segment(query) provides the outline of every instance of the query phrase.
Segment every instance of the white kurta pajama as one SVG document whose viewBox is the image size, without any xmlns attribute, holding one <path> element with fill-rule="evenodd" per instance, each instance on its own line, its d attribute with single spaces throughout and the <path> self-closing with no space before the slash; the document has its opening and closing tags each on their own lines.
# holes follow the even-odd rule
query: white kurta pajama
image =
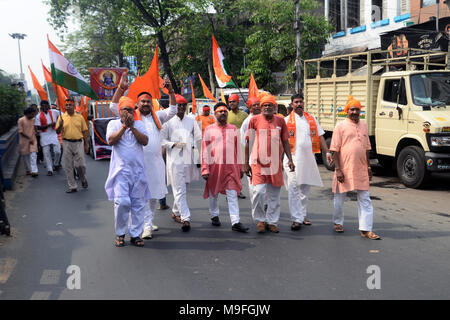
<svg viewBox="0 0 450 320">
<path fill-rule="evenodd" d="M 166 185 L 165 177 L 166 169 L 162 155 L 162 151 L 160 131 L 157 127 L 151 113 L 146 116 L 141 113 L 142 120 L 146 128 L 149 140 L 147 145 L 143 147 L 146 166 L 146 172 L 150 190 L 151 192 L 151 198 L 146 208 L 144 228 L 151 230 L 154 213 L 155 212 L 158 200 L 164 198 L 168 191 Z M 156 113 L 161 125 L 170 120 L 177 112 L 177 105 L 170 105 L 168 109 L 156 111 Z M 111 103 L 110 108 L 117 116 L 118 114 L 118 103 Z"/>
<path fill-rule="evenodd" d="M 174 196 L 173 214 L 180 216 L 182 221 L 190 221 L 190 213 L 186 197 L 186 185 L 192 181 L 199 180 L 200 176 L 200 171 L 196 164 L 199 160 L 194 161 L 194 145 L 202 140 L 202 134 L 195 119 L 185 115 L 181 121 L 177 115 L 163 125 L 161 132 L 161 143 L 166 148 L 167 158 L 167 185 L 172 185 L 172 189 Z M 181 142 L 185 144 L 183 148 L 173 147 L 177 142 Z"/>
<path fill-rule="evenodd" d="M 105 185 L 105 190 L 110 201 L 114 201 L 115 225 L 116 235 L 120 236 L 125 234 L 128 226 L 129 217 L 131 217 L 131 223 L 128 232 L 131 237 L 139 237 L 143 230 L 145 210 L 146 203 L 151 197 L 146 174 L 145 175 L 146 168 L 144 160 L 144 155 L 143 146 L 137 140 L 131 131 L 127 129 L 120 140 L 112 148 L 109 172 Z M 106 137 L 108 142 L 111 134 L 118 131 L 122 126 L 121 119 L 116 120 L 111 120 L 108 125 Z M 148 136 L 145 126 L 142 121 L 135 121 L 134 126 L 140 132 Z"/>
<path fill-rule="evenodd" d="M 288 191 L 289 206 L 292 220 L 294 222 L 303 223 L 307 213 L 307 201 L 311 186 L 317 186 L 322 187 L 323 185 L 312 148 L 312 144 L 309 124 L 305 116 L 301 117 L 295 113 L 296 131 L 295 148 L 292 157 L 294 164 L 296 168 L 295 172 L 290 172 L 288 164 L 288 159 L 285 157 L 283 161 L 284 169 L 284 174 L 285 184 Z M 318 135 L 321 136 L 325 133 L 315 118 L 314 118 L 317 127 Z M 289 115 L 285 119 L 286 123 L 289 121 Z"/>
<path fill-rule="evenodd" d="M 45 131 L 40 130 L 40 144 L 42 148 L 47 171 L 53 172 L 53 167 L 56 167 L 60 163 L 61 151 L 61 146 L 56 131 L 52 127 L 48 127 Z M 60 113 L 58 110 L 49 109 L 46 115 L 47 124 L 51 124 L 52 120 L 49 113 L 52 112 L 53 122 L 56 123 Z M 41 126 L 40 113 L 35 116 L 35 126 Z M 55 157 L 52 162 L 51 152 L 50 148 L 53 144 L 53 150 Z"/>
</svg>

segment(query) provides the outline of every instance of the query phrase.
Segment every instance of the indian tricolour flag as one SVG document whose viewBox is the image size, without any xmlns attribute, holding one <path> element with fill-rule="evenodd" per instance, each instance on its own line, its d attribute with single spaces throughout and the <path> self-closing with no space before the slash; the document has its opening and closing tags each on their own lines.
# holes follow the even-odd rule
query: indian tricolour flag
<svg viewBox="0 0 450 320">
<path fill-rule="evenodd" d="M 63 87 L 95 100 L 99 100 L 99 98 L 95 92 L 75 68 L 62 54 L 53 44 L 48 38 L 49 52 L 53 82 Z"/>
<path fill-rule="evenodd" d="M 214 36 L 212 36 L 213 44 L 213 65 L 215 73 L 216 79 L 220 88 L 223 88 L 227 86 L 237 87 L 231 78 L 229 74 L 229 70 L 222 52 Z"/>
</svg>

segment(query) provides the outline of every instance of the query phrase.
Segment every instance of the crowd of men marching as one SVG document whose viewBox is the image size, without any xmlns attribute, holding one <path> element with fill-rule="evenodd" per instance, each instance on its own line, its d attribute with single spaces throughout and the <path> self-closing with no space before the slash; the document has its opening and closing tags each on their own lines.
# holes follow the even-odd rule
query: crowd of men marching
<svg viewBox="0 0 450 320">
<path fill-rule="evenodd" d="M 369 194 L 369 184 L 372 177 L 369 160 L 370 145 L 367 124 L 359 119 L 361 103 L 350 96 L 345 109 L 349 117 L 336 125 L 329 150 L 323 137 L 325 133 L 316 119 L 304 111 L 303 95 L 296 94 L 291 97 L 290 113 L 286 116 L 279 114 L 275 97 L 266 92 L 247 100 L 250 115 L 238 109 L 239 98 L 236 94 L 229 97 L 229 105 L 220 101 L 212 107 L 203 107 L 202 114 L 195 117 L 186 113 L 187 101 L 183 96 L 175 94 L 169 80 L 165 79 L 164 86 L 169 90 L 169 108 L 154 111 L 150 92 L 141 92 L 135 101 L 124 95 L 129 87 L 127 73 L 124 73 L 109 108 L 119 117 L 108 123 L 106 138 L 112 149 L 109 171 L 105 186 L 108 199 L 114 203 L 115 230 L 115 246 L 125 246 L 125 235 L 129 233 L 131 245 L 144 246 L 144 239 L 152 239 L 152 230 L 157 230 L 153 220 L 158 200 L 164 199 L 168 191 L 167 186 L 171 185 L 174 199 L 172 214 L 173 220 L 181 224 L 181 230 L 189 232 L 191 216 L 187 200 L 187 192 L 190 182 L 204 178 L 206 182 L 203 197 L 208 199 L 212 226 L 220 226 L 218 199 L 220 193 L 226 196 L 232 231 L 248 232 L 249 228 L 241 224 L 238 198 L 242 197 L 242 177 L 247 175 L 252 216 L 258 233 L 279 232 L 280 196 L 281 186 L 286 186 L 292 223 L 291 230 L 296 231 L 311 223 L 307 218 L 307 202 L 311 186 L 323 186 L 314 155 L 323 149 L 330 163 L 334 162 L 335 170 L 332 188 L 334 195 L 334 209 L 333 213 L 334 231 L 342 233 L 344 220 L 343 206 L 347 191 L 357 191 L 359 229 L 361 237 L 376 240 L 381 238 L 372 232 L 373 210 Z M 74 111 L 74 102 L 69 98 L 66 102 L 66 111 L 62 116 L 58 111 L 51 109 L 47 101 L 42 101 L 40 113 L 33 106 L 25 109 L 25 116 L 19 119 L 20 149 L 28 175 L 37 176 L 36 162 L 38 150 L 35 129 L 39 132 L 44 161 L 49 175 L 60 168 L 61 140 L 66 175 L 69 187 L 66 192 L 73 193 L 78 189 L 75 173 L 79 176 L 83 188 L 88 188 L 84 152 L 88 153 L 87 127 L 84 118 Z"/>
</svg>

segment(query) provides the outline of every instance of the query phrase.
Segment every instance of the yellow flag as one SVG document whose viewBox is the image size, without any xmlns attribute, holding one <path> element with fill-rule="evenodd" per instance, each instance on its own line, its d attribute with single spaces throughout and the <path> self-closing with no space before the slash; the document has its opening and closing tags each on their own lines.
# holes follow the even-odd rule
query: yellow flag
<svg viewBox="0 0 450 320">
<path fill-rule="evenodd" d="M 222 88 L 220 89 L 221 93 L 221 99 L 223 103 L 227 103 L 225 98 L 224 95 Z"/>
</svg>

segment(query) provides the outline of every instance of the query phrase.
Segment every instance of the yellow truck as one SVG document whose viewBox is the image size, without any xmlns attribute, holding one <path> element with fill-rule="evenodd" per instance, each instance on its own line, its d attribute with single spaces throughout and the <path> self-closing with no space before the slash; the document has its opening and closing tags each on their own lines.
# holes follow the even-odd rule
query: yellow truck
<svg viewBox="0 0 450 320">
<path fill-rule="evenodd" d="M 316 117 L 326 133 L 325 138 L 330 144 L 333 130 L 338 122 L 342 121 L 348 116 L 343 111 L 349 95 L 360 101 L 363 106 L 361 117 L 368 125 L 373 157 L 384 167 L 395 170 L 404 185 L 413 188 L 418 188 L 429 180 L 431 173 L 450 172 L 450 71 L 447 67 L 449 60 L 448 53 L 415 49 L 403 50 L 399 55 L 393 50 L 377 50 L 308 60 L 304 61 L 304 88 L 305 110 Z M 324 163 L 328 169 L 332 170 L 323 153 Z"/>
</svg>

